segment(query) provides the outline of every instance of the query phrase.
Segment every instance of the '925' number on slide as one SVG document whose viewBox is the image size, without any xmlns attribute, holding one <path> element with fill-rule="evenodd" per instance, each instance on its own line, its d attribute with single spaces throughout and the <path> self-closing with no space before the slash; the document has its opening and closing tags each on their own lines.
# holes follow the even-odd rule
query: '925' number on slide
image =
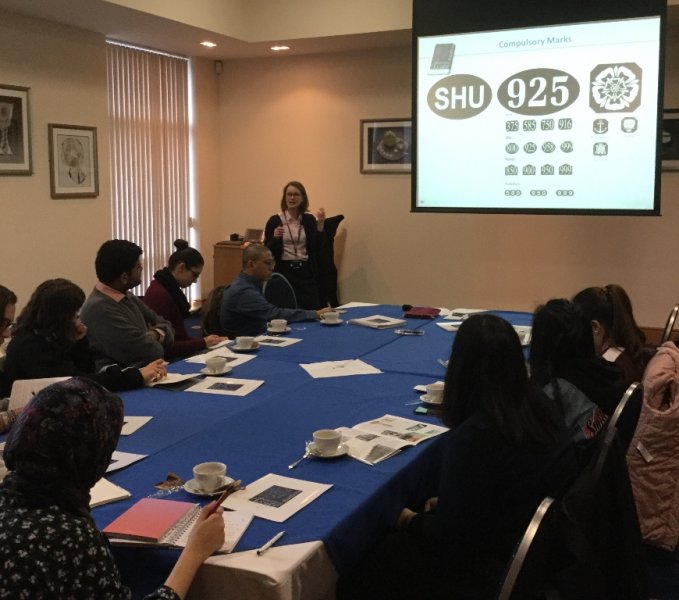
<svg viewBox="0 0 679 600">
<path fill-rule="evenodd" d="M 498 89 L 498 99 L 503 106 L 513 112 L 525 115 L 543 115 L 558 112 L 571 104 L 577 99 L 580 89 L 577 80 L 565 72 L 552 69 L 531 69 L 514 75 L 505 80 Z"/>
</svg>

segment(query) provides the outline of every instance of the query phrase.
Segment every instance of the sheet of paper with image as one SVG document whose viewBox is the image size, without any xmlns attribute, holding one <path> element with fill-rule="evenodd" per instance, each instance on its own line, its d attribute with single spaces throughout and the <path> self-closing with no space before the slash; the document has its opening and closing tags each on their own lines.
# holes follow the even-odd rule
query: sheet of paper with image
<svg viewBox="0 0 679 600">
<path fill-rule="evenodd" d="M 487 309 L 460 308 L 453 308 L 445 318 L 449 320 L 463 320 L 472 314 L 482 312 L 487 312 Z"/>
<path fill-rule="evenodd" d="M 337 429 L 342 433 L 342 444 L 346 445 L 350 456 L 360 461 L 373 465 L 399 452 L 403 447 L 410 446 L 410 442 L 394 437 L 389 437 L 380 435 L 351 428 L 342 427 Z"/>
<path fill-rule="evenodd" d="M 153 418 L 150 416 L 128 416 L 124 416 L 123 426 L 121 431 L 121 435 L 130 435 L 136 431 Z"/>
<path fill-rule="evenodd" d="M 146 384 L 150 387 L 161 386 L 173 386 L 197 377 L 202 377 L 201 373 L 180 374 L 178 373 L 167 373 L 167 375 L 161 379 L 157 381 Z"/>
<path fill-rule="evenodd" d="M 224 502 L 224 507 L 233 510 L 242 510 L 261 518 L 277 522 L 282 522 L 309 504 L 330 488 L 332 484 L 323 484 L 286 477 L 274 474 L 268 474 L 250 484 L 244 489 L 231 494 Z"/>
<path fill-rule="evenodd" d="M 216 349 L 211 349 L 210 351 L 195 355 L 186 359 L 185 362 L 192 363 L 196 363 L 205 365 L 207 360 L 212 357 L 222 357 L 226 359 L 228 366 L 235 367 L 243 364 L 255 358 L 255 354 L 250 354 L 236 353 L 230 350 L 228 347 L 224 346 Z"/>
<path fill-rule="evenodd" d="M 254 339 L 261 345 L 276 347 L 286 347 L 297 343 L 303 340 L 300 338 L 295 338 L 278 336 L 260 335 Z"/>
<path fill-rule="evenodd" d="M 406 320 L 382 315 L 373 315 L 368 317 L 349 319 L 347 323 L 369 327 L 375 329 L 384 329 L 406 325 Z"/>
<path fill-rule="evenodd" d="M 333 361 L 299 364 L 308 374 L 314 378 L 341 377 L 341 376 L 364 375 L 379 374 L 383 372 L 359 359 L 349 359 L 351 360 Z"/>
<path fill-rule="evenodd" d="M 262 380 L 238 379 L 232 378 L 206 376 L 203 380 L 186 389 L 185 391 L 235 396 L 245 396 L 255 390 L 265 382 Z"/>
<path fill-rule="evenodd" d="M 449 428 L 406 418 L 387 414 L 382 417 L 355 425 L 352 429 L 388 437 L 394 437 L 407 443 L 407 445 L 416 445 L 421 442 L 446 432 Z"/>
</svg>

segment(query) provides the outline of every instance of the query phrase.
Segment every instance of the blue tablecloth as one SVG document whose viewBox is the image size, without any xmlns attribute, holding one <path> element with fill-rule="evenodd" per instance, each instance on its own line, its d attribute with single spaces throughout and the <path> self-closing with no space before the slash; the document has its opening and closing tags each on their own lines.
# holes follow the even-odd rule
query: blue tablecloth
<svg viewBox="0 0 679 600">
<path fill-rule="evenodd" d="M 155 491 L 153 484 L 163 480 L 171 470 L 188 480 L 196 463 L 217 459 L 227 464 L 229 475 L 248 484 L 269 472 L 334 485 L 327 492 L 282 524 L 255 518 L 235 550 L 255 549 L 284 528 L 286 544 L 322 539 L 338 572 L 351 567 L 393 522 L 403 506 L 416 507 L 436 492 L 442 436 L 422 443 L 372 467 L 349 458 L 305 460 L 292 471 L 286 466 L 301 456 L 314 429 L 354 425 L 388 413 L 436 423 L 433 417 L 413 415 L 419 393 L 412 388 L 444 377 L 444 369 L 436 359 L 448 359 L 454 334 L 440 329 L 435 322 L 411 319 L 406 327 L 423 329 L 424 336 L 397 336 L 393 329 L 377 330 L 354 325 L 324 326 L 316 322 L 293 324 L 289 335 L 303 340 L 289 347 L 261 347 L 253 360 L 234 368 L 229 377 L 265 380 L 264 384 L 245 397 L 150 389 L 123 393 L 126 415 L 150 415 L 154 418 L 134 434 L 120 438 L 119 450 L 148 454 L 147 458 L 108 477 L 132 493 L 132 498 L 93 509 L 93 518 L 102 528 L 136 501 Z M 124 579 L 138 598 L 158 586 L 176 560 L 177 550 L 118 548 L 114 549 Z M 298 363 L 359 358 L 384 371 L 380 374 L 334 378 L 312 379 Z M 402 310 L 392 305 L 351 309 L 342 317 L 346 319 L 379 314 L 401 318 Z M 170 370 L 183 373 L 198 372 L 203 365 L 183 361 L 171 364 Z M 515 324 L 530 324 L 530 315 L 523 313 L 499 313 Z M 182 489 L 168 497 L 179 500 L 197 500 Z M 139 570 L 139 560 L 146 566 Z"/>
</svg>

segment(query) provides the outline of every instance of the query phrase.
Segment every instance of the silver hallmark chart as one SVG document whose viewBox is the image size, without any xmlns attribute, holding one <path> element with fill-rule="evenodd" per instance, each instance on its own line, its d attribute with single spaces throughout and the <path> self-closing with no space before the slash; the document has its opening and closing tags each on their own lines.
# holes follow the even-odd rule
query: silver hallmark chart
<svg viewBox="0 0 679 600">
<path fill-rule="evenodd" d="M 430 208 L 453 206 L 472 209 L 573 210 L 608 210 L 613 202 L 616 210 L 652 210 L 655 186 L 660 36 L 660 18 L 645 18 L 418 38 L 417 126 L 417 207 Z"/>
</svg>

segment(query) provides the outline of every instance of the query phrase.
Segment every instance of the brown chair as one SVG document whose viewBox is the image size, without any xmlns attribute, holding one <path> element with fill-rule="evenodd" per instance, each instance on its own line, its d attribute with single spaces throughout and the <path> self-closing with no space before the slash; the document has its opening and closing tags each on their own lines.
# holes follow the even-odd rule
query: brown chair
<svg viewBox="0 0 679 600">
<path fill-rule="evenodd" d="M 669 340 L 673 330 L 675 322 L 679 313 L 679 304 L 675 304 L 670 313 L 667 320 L 662 336 L 660 340 L 659 345 L 661 345 Z"/>
</svg>

